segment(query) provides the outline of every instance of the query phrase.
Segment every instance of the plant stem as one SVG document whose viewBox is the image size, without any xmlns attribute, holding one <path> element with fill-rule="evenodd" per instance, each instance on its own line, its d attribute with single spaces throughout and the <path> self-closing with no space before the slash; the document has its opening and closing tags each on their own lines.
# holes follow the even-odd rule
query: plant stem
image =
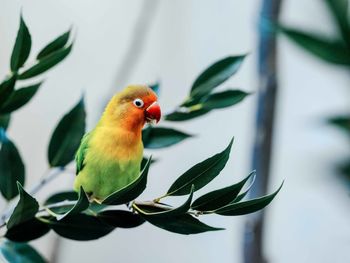
<svg viewBox="0 0 350 263">
<path fill-rule="evenodd" d="M 273 135 L 274 118 L 277 90 L 277 41 L 275 33 L 273 31 L 274 25 L 278 24 L 278 19 L 280 12 L 282 0 L 263 0 L 260 18 L 259 69 L 259 83 L 261 83 L 259 88 L 257 113 L 256 122 L 256 126 L 255 143 L 253 151 L 253 162 L 252 160 L 253 169 L 256 169 L 258 173 L 256 180 L 251 192 L 253 196 L 261 196 L 266 194 L 270 176 L 270 164 L 272 147 Z M 245 226 L 244 239 L 244 263 L 261 263 L 266 262 L 263 251 L 264 212 L 259 212 L 249 217 Z"/>
</svg>

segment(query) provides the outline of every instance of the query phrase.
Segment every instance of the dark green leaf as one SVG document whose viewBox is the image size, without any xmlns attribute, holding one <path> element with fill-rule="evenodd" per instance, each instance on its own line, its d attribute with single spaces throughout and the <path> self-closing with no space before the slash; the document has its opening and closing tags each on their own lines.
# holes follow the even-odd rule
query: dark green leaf
<svg viewBox="0 0 350 263">
<path fill-rule="evenodd" d="M 11 115 L 9 114 L 1 114 L 0 117 L 0 129 L 2 128 L 6 131 L 9 125 L 11 119 Z"/>
<path fill-rule="evenodd" d="M 7 79 L 0 84 L 0 108 L 4 107 L 3 106 L 7 101 L 10 97 L 14 90 L 15 85 L 16 81 L 16 75 L 13 75 Z"/>
<path fill-rule="evenodd" d="M 57 216 L 57 220 L 61 220 L 67 216 L 79 213 L 85 210 L 89 207 L 89 203 L 90 204 L 85 192 L 81 186 L 78 199 L 75 205 L 68 211 L 65 214 Z"/>
<path fill-rule="evenodd" d="M 253 176 L 251 181 L 250 182 L 250 183 L 246 189 L 242 192 L 231 202 L 229 203 L 236 203 L 240 201 L 247 196 L 248 193 L 253 185 L 255 181 L 256 175 L 255 177 L 255 173 L 254 176 Z"/>
<path fill-rule="evenodd" d="M 144 207 L 147 205 L 141 206 L 136 205 L 137 208 L 136 208 L 139 213 L 146 215 L 144 216 L 155 218 L 153 217 L 162 218 L 167 218 L 182 215 L 187 213 L 191 206 L 191 204 L 193 196 L 194 189 L 194 185 L 192 185 L 190 194 L 188 198 L 185 203 L 184 203 L 180 206 L 176 208 L 172 209 L 169 206 L 169 209 L 163 211 L 151 212 L 147 212 L 147 210 L 143 210 L 142 208 L 146 208 Z"/>
<path fill-rule="evenodd" d="M 22 15 L 21 14 L 20 22 L 20 26 L 17 35 L 15 44 L 12 52 L 11 59 L 11 68 L 12 72 L 16 72 L 19 68 L 23 66 L 23 65 L 27 59 L 30 53 L 31 47 L 31 37 L 28 29 L 23 19 Z"/>
<path fill-rule="evenodd" d="M 344 40 L 349 44 L 350 37 L 349 34 L 350 32 L 348 14 L 349 16 L 348 9 L 349 11 L 348 0 L 327 0 L 325 1 L 329 8 L 338 26 L 340 32 Z"/>
<path fill-rule="evenodd" d="M 23 188 L 19 182 L 17 182 L 19 195 L 20 195 L 20 198 L 12 214 L 7 223 L 7 228 L 10 229 L 15 226 L 20 224 L 33 218 L 34 218 L 39 209 L 39 205 L 35 198 L 34 198 L 27 193 Z"/>
<path fill-rule="evenodd" d="M 317 36 L 311 33 L 304 33 L 304 32 L 284 27 L 281 31 L 289 38 L 301 47 L 307 51 L 320 58 L 328 62 L 341 65 L 350 65 L 350 51 L 342 41 L 330 40 L 320 36 Z"/>
<path fill-rule="evenodd" d="M 200 75 L 195 81 L 192 86 L 190 96 L 194 98 L 198 97 L 202 97 L 209 94 L 213 89 L 221 84 L 237 72 L 243 61 L 246 55 L 241 55 L 239 56 L 230 56 L 216 62 L 208 68 L 202 73 Z"/>
<path fill-rule="evenodd" d="M 260 210 L 267 206 L 274 198 L 283 186 L 283 182 L 277 191 L 276 191 L 272 194 L 268 195 L 258 198 L 242 202 L 229 204 L 229 205 L 222 207 L 214 211 L 217 214 L 227 216 L 231 216 L 242 215 L 252 213 Z"/>
<path fill-rule="evenodd" d="M 65 201 L 71 201 L 78 200 L 78 193 L 77 193 L 73 191 L 66 191 L 68 192 L 63 192 L 57 193 L 49 197 L 44 203 L 45 206 Z M 50 208 L 50 210 L 57 214 L 62 214 L 66 213 L 74 207 L 74 205 L 67 205 L 58 207 L 52 208 Z"/>
<path fill-rule="evenodd" d="M 228 90 L 221 92 L 212 94 L 202 103 L 202 107 L 205 109 L 209 110 L 223 108 L 229 107 L 234 105 L 242 101 L 242 100 L 249 94 L 245 92 L 240 90 Z"/>
<path fill-rule="evenodd" d="M 83 97 L 72 110 L 65 115 L 63 117 L 58 124 L 54 131 L 49 144 L 48 153 L 48 158 L 49 162 L 52 167 L 62 166 L 66 165 L 74 159 L 74 156 L 79 146 L 85 131 L 85 118 L 86 116 Z"/>
<path fill-rule="evenodd" d="M 153 149 L 157 149 L 171 146 L 180 142 L 187 138 L 191 137 L 191 135 L 185 133 L 171 128 L 159 127 L 152 127 L 150 126 L 148 127 L 142 131 L 142 137 L 143 143 L 145 148 Z"/>
<path fill-rule="evenodd" d="M 2 113 L 9 113 L 16 110 L 24 105 L 32 99 L 32 98 L 36 93 L 42 83 L 38 83 L 33 85 L 16 90 L 11 94 L 6 102 L 5 102 L 0 111 Z"/>
<path fill-rule="evenodd" d="M 48 70 L 56 65 L 69 55 L 68 54 L 72 51 L 72 43 L 68 46 L 63 48 L 56 51 L 49 55 L 44 57 L 40 60 L 33 66 L 22 73 L 17 77 L 20 79 L 27 79 L 38 75 Z"/>
<path fill-rule="evenodd" d="M 69 39 L 70 34 L 70 30 L 66 32 L 58 37 L 47 45 L 41 50 L 37 56 L 37 59 L 40 60 L 58 50 L 64 47 L 67 43 Z"/>
<path fill-rule="evenodd" d="M 155 83 L 155 84 L 149 86 L 157 95 L 158 97 L 160 93 L 160 84 L 159 83 Z"/>
<path fill-rule="evenodd" d="M 345 131 L 346 132 L 350 135 L 350 117 L 346 116 L 337 116 L 339 117 L 334 117 L 330 119 L 329 118 L 329 123 L 333 124 L 333 125 L 338 127 Z"/>
<path fill-rule="evenodd" d="M 145 221 L 144 219 L 137 214 L 133 213 L 129 211 L 119 210 L 108 210 L 106 211 L 101 212 L 96 216 L 103 222 L 113 227 L 127 228 L 131 228 L 136 227 L 144 223 Z"/>
<path fill-rule="evenodd" d="M 35 249 L 28 244 L 24 243 L 19 243 L 13 242 L 6 240 L 5 240 L 1 242 L 0 247 L 0 252 L 1 256 L 0 258 L 4 258 L 7 262 L 14 263 L 45 263 L 46 261 Z"/>
<path fill-rule="evenodd" d="M 133 200 L 139 196 L 144 190 L 146 188 L 148 171 L 151 161 L 151 156 L 150 158 L 145 166 L 142 171 L 139 177 L 137 178 L 132 182 L 128 185 L 121 189 L 113 193 L 108 196 L 103 200 L 102 204 L 111 205 L 118 205 L 127 203 Z"/>
<path fill-rule="evenodd" d="M 0 127 L 0 140 L 1 144 L 0 155 L 0 190 L 2 194 L 7 200 L 11 200 L 13 198 L 18 195 L 18 191 L 16 182 L 18 181 L 19 183 L 24 184 L 25 178 L 25 168 L 20 155 L 16 147 L 12 141 L 8 139 L 4 130 Z"/>
<path fill-rule="evenodd" d="M 189 120 L 194 118 L 199 117 L 209 112 L 211 110 L 203 109 L 191 110 L 184 108 L 184 110 L 177 110 L 169 114 L 165 115 L 165 120 L 170 121 L 184 121 Z"/>
<path fill-rule="evenodd" d="M 173 195 L 174 196 L 189 194 L 191 189 L 191 186 L 194 185 L 196 191 L 200 189 L 206 185 L 216 177 L 221 171 L 225 166 L 228 160 L 232 145 L 233 138 L 228 145 L 225 150 L 197 164 L 191 168 L 178 178 L 171 186 L 167 192 L 167 196 Z"/>
<path fill-rule="evenodd" d="M 255 172 L 253 172 L 250 174 L 243 180 L 238 183 L 232 185 L 227 187 L 210 192 L 200 197 L 194 201 L 191 207 L 196 210 L 201 211 L 209 211 L 217 209 L 226 205 L 233 201 L 238 195 L 241 190 L 247 181 L 253 176 L 255 176 Z"/>
<path fill-rule="evenodd" d="M 52 219 L 49 223 L 50 227 L 59 235 L 69 239 L 82 241 L 93 240 L 97 239 L 108 234 L 115 229 L 115 228 L 103 222 L 96 217 L 83 214 L 75 214 L 66 217 L 59 221 Z"/>
<path fill-rule="evenodd" d="M 192 234 L 196 234 L 211 231 L 223 230 L 223 228 L 216 228 L 205 224 L 192 216 L 188 214 L 183 214 L 177 216 L 166 218 L 166 220 L 161 217 L 154 217 L 143 215 L 141 215 L 145 220 L 154 225 L 165 230 L 175 233 L 187 235 Z"/>
<path fill-rule="evenodd" d="M 41 237 L 50 231 L 50 229 L 48 225 L 42 222 L 35 218 L 32 219 L 24 222 L 20 224 L 13 227 L 7 231 L 5 237 L 13 241 L 18 242 L 27 242 Z"/>
</svg>

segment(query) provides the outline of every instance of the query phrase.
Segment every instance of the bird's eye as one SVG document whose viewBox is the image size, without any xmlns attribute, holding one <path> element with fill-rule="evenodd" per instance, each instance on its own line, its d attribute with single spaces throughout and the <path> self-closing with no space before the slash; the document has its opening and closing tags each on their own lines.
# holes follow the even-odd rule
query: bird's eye
<svg viewBox="0 0 350 263">
<path fill-rule="evenodd" d="M 138 98 L 134 100 L 133 103 L 136 107 L 141 108 L 145 105 L 144 104 L 143 100 L 142 100 Z"/>
</svg>

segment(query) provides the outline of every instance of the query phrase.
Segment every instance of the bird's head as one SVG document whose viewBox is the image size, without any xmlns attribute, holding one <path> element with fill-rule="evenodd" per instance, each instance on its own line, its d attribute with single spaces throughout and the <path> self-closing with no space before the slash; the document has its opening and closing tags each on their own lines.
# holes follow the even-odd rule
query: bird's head
<svg viewBox="0 0 350 263">
<path fill-rule="evenodd" d="M 161 115 L 161 110 L 157 100 L 157 96 L 154 91 L 145 85 L 129 85 L 120 92 L 115 95 L 111 100 L 107 106 L 103 117 L 108 119 L 108 122 L 112 123 L 123 126 L 128 129 L 142 129 L 142 128 L 146 122 L 151 123 L 156 123 L 160 121 Z"/>
</svg>

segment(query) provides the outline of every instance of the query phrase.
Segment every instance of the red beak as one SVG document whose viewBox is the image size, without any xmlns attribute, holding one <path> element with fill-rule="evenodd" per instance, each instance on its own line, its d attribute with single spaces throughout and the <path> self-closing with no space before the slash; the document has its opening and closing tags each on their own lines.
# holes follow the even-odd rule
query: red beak
<svg viewBox="0 0 350 263">
<path fill-rule="evenodd" d="M 155 122 L 158 123 L 161 117 L 161 110 L 159 105 L 157 101 L 154 101 L 145 111 L 145 117 L 147 122 L 157 121 Z"/>
</svg>

